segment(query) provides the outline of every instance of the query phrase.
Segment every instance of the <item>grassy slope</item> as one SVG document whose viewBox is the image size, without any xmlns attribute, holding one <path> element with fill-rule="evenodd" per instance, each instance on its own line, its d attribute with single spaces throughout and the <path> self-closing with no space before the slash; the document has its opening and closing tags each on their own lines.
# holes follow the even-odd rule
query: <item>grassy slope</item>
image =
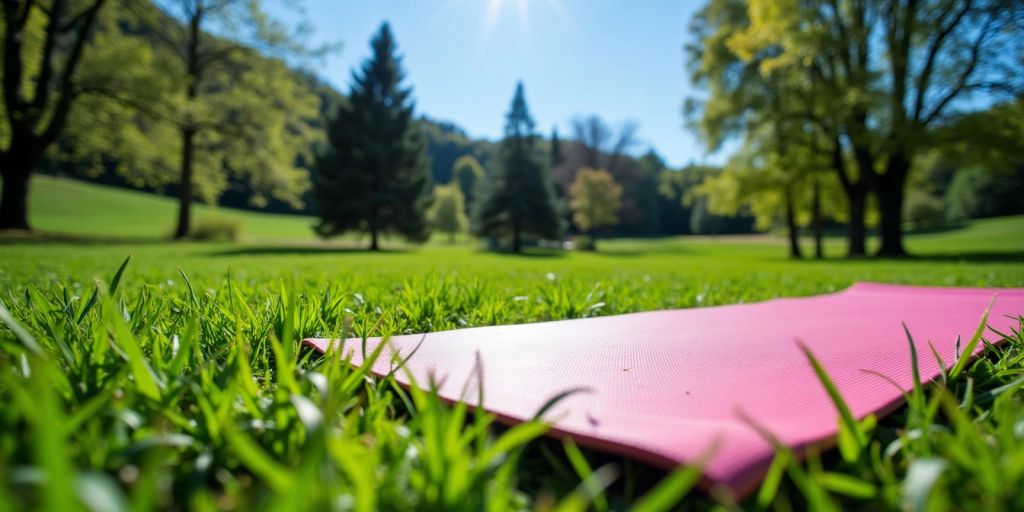
<svg viewBox="0 0 1024 512">
<path fill-rule="evenodd" d="M 972 286 L 1024 286 L 1024 217 L 986 220 L 959 230 L 910 237 L 908 246 L 928 256 L 908 261 L 789 261 L 781 245 L 762 239 L 717 243 L 693 239 L 605 241 L 601 253 L 517 256 L 481 253 L 466 246 L 433 245 L 414 250 L 373 254 L 314 244 L 37 243 L 0 244 L 0 296 L 44 346 L 49 360 L 80 387 L 25 377 L 10 335 L 0 330 L 0 402 L 13 403 L 0 418 L 0 471 L 29 464 L 91 468 L 113 475 L 130 500 L 153 495 L 164 508 L 207 501 L 241 507 L 274 496 L 287 500 L 300 496 L 336 505 L 358 491 L 374 495 L 380 508 L 472 506 L 473 500 L 500 500 L 505 490 L 523 489 L 526 496 L 566 495 L 579 479 L 564 461 L 530 454 L 514 480 L 500 471 L 485 478 L 488 484 L 440 491 L 456 484 L 448 475 L 472 473 L 461 465 L 484 455 L 485 440 L 476 440 L 471 449 L 436 431 L 469 432 L 440 408 L 419 404 L 417 417 L 405 415 L 406 404 L 390 391 L 364 384 L 336 402 L 323 402 L 303 371 L 281 366 L 277 371 L 296 372 L 298 383 L 278 378 L 266 339 L 288 322 L 280 301 L 296 304 L 295 335 L 331 334 L 351 315 L 356 333 L 408 332 L 742 302 L 838 290 L 857 280 Z M 980 409 L 967 409 L 978 429 L 962 423 L 951 431 L 937 429 L 876 464 L 866 454 L 858 462 L 843 462 L 831 453 L 823 462 L 827 469 L 873 485 L 872 497 L 850 498 L 831 492 L 847 508 L 900 508 L 909 466 L 938 456 L 950 464 L 935 495 L 965 509 L 1023 505 L 1013 492 L 1024 482 L 1024 442 L 1013 426 L 1024 422 L 1020 388 L 1011 388 L 997 409 L 986 392 L 1024 375 L 1020 341 L 995 364 L 972 373 Z M 99 404 L 66 438 L 49 438 L 29 400 L 15 400 L 51 387 L 60 391 L 61 402 L 48 410 L 50 421 L 64 422 L 89 399 L 116 390 L 125 397 Z M 129 308 L 132 334 L 117 333 L 117 300 L 81 316 L 96 277 L 107 282 L 125 255 L 134 254 L 117 294 Z M 362 419 L 341 422 L 328 440 L 311 434 L 296 422 L 294 400 L 280 387 L 313 400 L 326 417 L 357 416 Z M 129 368 L 120 352 L 109 350 L 108 331 L 122 350 L 134 338 L 162 381 L 155 402 L 138 389 L 139 367 Z M 36 208 L 37 226 L 57 230 L 62 218 L 69 230 L 104 224 L 83 208 L 92 200 L 73 189 L 67 192 L 80 209 L 47 219 L 46 207 Z M 627 502 L 660 478 L 615 458 L 626 475 L 611 495 Z M 187 333 L 193 320 L 201 331 L 200 354 L 171 369 L 171 335 Z M 897 414 L 872 435 L 882 451 L 919 420 L 917 410 Z M 145 468 L 176 485 L 155 493 L 123 476 L 124 465 Z M 780 498 L 799 508 L 817 503 L 817 490 L 786 480 Z M 0 510 L 11 495 L 19 503 L 39 504 L 23 483 L 4 489 L 0 477 Z M 248 378 L 232 359 L 247 352 L 261 384 L 257 390 L 236 383 Z M 283 239 L 295 228 L 262 231 L 266 219 L 258 214 L 241 214 L 268 238 Z M 343 386 L 345 376 L 314 362 L 302 365 L 328 375 L 329 390 Z M 83 355 L 67 358 L 56 345 L 53 331 Z M 945 426 L 960 420 L 949 410 L 927 420 Z M 155 198 L 143 196 L 110 208 L 111 214 Z M 64 458 L 45 450 L 46 443 L 67 443 Z M 58 496 L 70 492 L 53 481 L 41 495 Z M 189 445 L 167 444 L 167 433 L 189 437 Z M 948 387 L 962 400 L 966 393 L 962 377 Z M 331 465 L 321 469 L 307 466 L 329 452 Z M 119 419 L 127 410 L 138 427 L 127 430 Z M 253 421 L 290 425 L 279 429 L 249 427 Z M 227 438 L 220 432 L 225 422 L 242 429 Z M 282 484 L 296 479 L 323 483 L 315 487 Z M 136 444 L 164 446 L 158 453 L 141 450 Z M 609 459 L 588 452 L 592 465 Z M 549 443 L 548 450 L 560 455 L 562 446 Z M 270 464 L 249 443 L 265 449 Z M 199 423 L 180 421 L 177 411 Z M 201 459 L 213 469 L 199 470 Z M 145 225 L 161 222 L 155 214 Z M 71 305 L 62 305 L 65 289 Z"/>
<path fill-rule="evenodd" d="M 43 231 L 77 235 L 113 237 L 156 238 L 167 237 L 172 233 L 177 213 L 177 205 L 174 199 L 141 192 L 97 185 L 47 176 L 35 176 L 32 182 L 32 193 L 30 197 L 30 219 L 36 229 Z M 312 239 L 311 221 L 308 217 L 257 213 L 196 204 L 194 211 L 197 221 L 210 217 L 237 219 L 243 225 L 242 234 L 246 239 Z"/>
</svg>

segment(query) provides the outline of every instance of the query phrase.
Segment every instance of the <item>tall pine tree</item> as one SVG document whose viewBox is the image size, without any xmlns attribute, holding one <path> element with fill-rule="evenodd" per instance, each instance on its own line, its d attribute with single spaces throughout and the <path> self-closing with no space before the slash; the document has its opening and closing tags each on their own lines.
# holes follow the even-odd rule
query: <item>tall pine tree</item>
<svg viewBox="0 0 1024 512">
<path fill-rule="evenodd" d="M 551 154 L 550 159 L 550 164 L 552 167 L 556 167 L 562 164 L 565 159 L 562 150 L 560 139 L 558 133 L 557 127 L 552 130 L 550 145 Z"/>
<path fill-rule="evenodd" d="M 370 232 L 372 250 L 377 250 L 379 234 L 396 233 L 415 243 L 425 241 L 430 233 L 425 213 L 430 204 L 430 179 L 425 140 L 414 122 L 411 88 L 403 88 L 400 83 L 404 77 L 390 27 L 385 22 L 371 41 L 373 54 L 353 76 L 354 83 L 348 98 L 329 123 L 327 145 L 317 160 L 313 175 L 313 198 L 320 221 L 315 229 L 320 236 L 327 237 L 351 231 Z"/>
<path fill-rule="evenodd" d="M 534 130 L 534 122 L 529 113 L 521 81 L 517 86 L 510 110 L 506 117 L 505 134 L 499 153 L 499 168 L 486 193 L 475 210 L 474 227 L 477 234 L 484 237 L 511 237 L 512 251 L 521 252 L 523 237 L 559 238 L 563 231 L 562 221 L 555 202 L 553 187 L 548 170 L 538 149 L 537 136 Z"/>
</svg>

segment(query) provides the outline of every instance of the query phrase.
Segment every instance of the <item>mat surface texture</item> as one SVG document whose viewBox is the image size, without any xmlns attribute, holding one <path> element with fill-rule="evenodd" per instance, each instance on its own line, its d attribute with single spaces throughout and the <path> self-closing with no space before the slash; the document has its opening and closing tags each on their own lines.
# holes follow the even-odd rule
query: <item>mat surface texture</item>
<svg viewBox="0 0 1024 512">
<path fill-rule="evenodd" d="M 841 292 L 817 297 L 778 299 L 760 303 L 653 312 L 519 325 L 485 327 L 392 337 L 372 370 L 378 376 L 390 372 L 393 353 L 406 356 L 419 347 L 396 378 L 408 386 L 408 373 L 422 386 L 434 378 L 444 399 L 475 404 L 481 374 L 485 408 L 507 422 L 529 420 L 551 397 L 570 389 L 585 388 L 561 401 L 543 417 L 553 424 L 555 434 L 570 435 L 582 445 L 635 458 L 666 469 L 698 459 L 713 443 L 717 446 L 705 466 L 704 485 L 724 484 L 741 496 L 755 489 L 773 456 L 772 446 L 739 417 L 742 411 L 794 449 L 831 440 L 837 431 L 837 412 L 797 342 L 805 344 L 820 361 L 857 417 L 890 411 L 902 400 L 899 389 L 866 369 L 885 375 L 907 390 L 912 387 L 911 358 L 902 323 L 906 324 L 917 343 L 922 381 L 937 378 L 941 368 L 926 345 L 930 341 L 948 366 L 955 360 L 957 336 L 966 346 L 991 298 L 997 295 L 988 320 L 989 326 L 1004 332 L 1019 326 L 1016 316 L 1024 314 L 1024 289 L 975 289 L 916 287 L 859 283 Z M 334 346 L 351 354 L 353 364 L 362 365 L 361 340 L 347 340 Z M 324 353 L 332 344 L 331 339 L 307 339 L 305 343 Z M 367 340 L 368 354 L 381 340 Z M 986 339 L 998 338 L 987 330 Z"/>
</svg>

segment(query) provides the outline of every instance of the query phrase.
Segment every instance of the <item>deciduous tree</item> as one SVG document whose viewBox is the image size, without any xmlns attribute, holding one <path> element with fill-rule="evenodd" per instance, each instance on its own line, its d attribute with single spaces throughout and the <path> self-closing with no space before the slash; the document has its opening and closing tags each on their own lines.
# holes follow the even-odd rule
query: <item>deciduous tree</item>
<svg viewBox="0 0 1024 512">
<path fill-rule="evenodd" d="M 448 234 L 450 243 L 454 243 L 456 235 L 467 232 L 469 222 L 465 210 L 464 197 L 462 192 L 457 184 L 452 183 L 445 185 L 434 186 L 434 202 L 427 213 L 434 230 Z"/>
<path fill-rule="evenodd" d="M 130 3 L 136 21 L 142 25 L 151 41 L 172 56 L 169 67 L 158 71 L 174 78 L 176 89 L 159 108 L 148 109 L 162 122 L 171 123 L 178 132 L 176 185 L 179 203 L 176 238 L 188 237 L 191 227 L 191 206 L 196 194 L 197 177 L 204 175 L 199 181 L 215 188 L 225 182 L 227 173 L 245 174 L 260 190 L 296 204 L 307 175 L 295 166 L 295 152 L 289 136 L 300 124 L 295 119 L 316 115 L 316 100 L 310 93 L 300 94 L 298 89 L 280 91 L 288 85 L 288 68 L 280 61 L 261 57 L 288 58 L 316 53 L 300 44 L 306 25 L 301 25 L 294 31 L 269 15 L 259 0 L 156 0 Z"/>
<path fill-rule="evenodd" d="M 929 134 L 936 125 L 962 108 L 971 108 L 971 101 L 1001 93 L 1019 95 L 1024 88 L 1020 55 L 1024 52 L 1024 5 L 1015 0 L 854 0 L 821 2 L 749 0 L 751 22 L 745 47 L 773 54 L 772 66 L 809 71 L 815 79 L 808 84 L 823 86 L 829 93 L 829 110 L 848 143 L 857 166 L 857 174 L 876 193 L 881 218 L 879 255 L 898 256 L 905 254 L 902 238 L 902 220 L 906 181 L 916 157 L 929 146 Z"/>
<path fill-rule="evenodd" d="M 622 187 L 616 183 L 612 176 L 608 171 L 597 169 L 583 168 L 578 172 L 577 176 L 569 190 L 570 206 L 573 212 L 573 221 L 583 233 L 591 234 L 595 229 L 612 226 L 618 223 L 619 219 L 617 213 L 621 206 Z"/>
<path fill-rule="evenodd" d="M 482 166 L 474 156 L 470 155 L 463 155 L 456 160 L 453 166 L 453 176 L 465 200 L 465 209 L 468 214 L 475 198 L 476 189 L 480 186 L 480 182 L 485 178 L 485 172 Z"/>
<path fill-rule="evenodd" d="M 77 74 L 92 31 L 106 0 L 67 0 L 31 1 L 3 0 L 0 27 L 2 38 L 2 85 L 0 114 L 0 177 L 2 181 L 2 194 L 0 198 L 0 229 L 29 229 L 28 200 L 30 178 L 46 149 L 52 145 L 65 127 L 73 105 L 82 92 L 78 87 Z"/>
</svg>

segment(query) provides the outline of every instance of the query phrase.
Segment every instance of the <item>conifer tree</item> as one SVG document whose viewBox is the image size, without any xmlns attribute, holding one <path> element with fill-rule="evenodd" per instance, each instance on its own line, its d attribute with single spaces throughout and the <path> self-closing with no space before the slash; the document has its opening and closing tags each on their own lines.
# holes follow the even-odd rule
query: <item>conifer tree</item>
<svg viewBox="0 0 1024 512">
<path fill-rule="evenodd" d="M 550 144 L 551 155 L 550 158 L 550 164 L 552 167 L 556 167 L 563 163 L 565 159 L 562 151 L 561 142 L 559 137 L 557 128 L 553 128 Z"/>
<path fill-rule="evenodd" d="M 368 232 L 371 237 L 371 251 L 379 248 L 378 237 L 384 233 L 396 233 L 413 242 L 424 242 L 430 234 L 425 212 L 430 205 L 430 180 L 425 141 L 414 120 L 411 88 L 403 88 L 400 83 L 404 77 L 390 27 L 385 22 L 371 41 L 373 54 L 353 76 L 354 83 L 348 98 L 329 122 L 326 147 L 317 160 L 313 175 L 313 196 L 320 221 L 315 229 L 321 237 L 329 237 L 352 231 Z"/>
<path fill-rule="evenodd" d="M 517 86 L 510 110 L 506 117 L 505 134 L 498 156 L 498 169 L 486 193 L 475 210 L 474 227 L 477 234 L 484 237 L 511 237 L 511 247 L 514 252 L 521 252 L 523 237 L 559 238 L 563 232 L 562 220 L 555 202 L 553 187 L 548 169 L 538 151 L 537 136 L 534 130 L 534 123 L 527 106 L 521 81 Z"/>
</svg>

